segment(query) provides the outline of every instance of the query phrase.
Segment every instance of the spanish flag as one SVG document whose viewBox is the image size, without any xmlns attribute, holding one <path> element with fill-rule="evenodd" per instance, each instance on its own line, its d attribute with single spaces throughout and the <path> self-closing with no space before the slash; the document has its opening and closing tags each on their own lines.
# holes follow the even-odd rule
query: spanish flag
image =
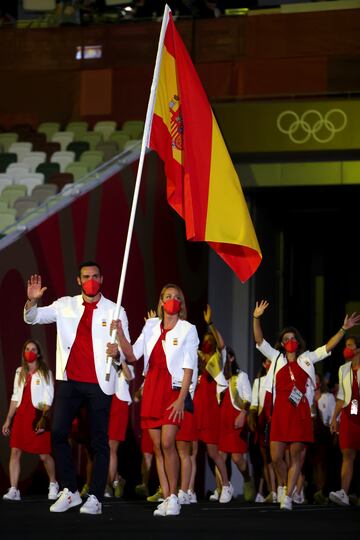
<svg viewBox="0 0 360 540">
<path fill-rule="evenodd" d="M 187 51 L 175 27 L 170 10 L 166 8 L 164 13 L 163 24 L 163 43 L 159 42 L 160 60 L 148 143 L 149 147 L 156 151 L 164 162 L 167 181 L 167 198 L 170 205 L 185 221 L 187 239 L 193 241 L 206 241 L 232 269 L 243 283 L 251 277 L 257 269 L 261 261 L 261 252 L 240 183 L 205 92 Z"/>
</svg>

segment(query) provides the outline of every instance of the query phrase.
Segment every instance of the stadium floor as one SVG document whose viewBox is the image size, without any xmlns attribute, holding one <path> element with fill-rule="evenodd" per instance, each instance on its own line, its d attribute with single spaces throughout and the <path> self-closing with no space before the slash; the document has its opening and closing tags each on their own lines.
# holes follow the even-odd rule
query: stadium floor
<svg viewBox="0 0 360 540">
<path fill-rule="evenodd" d="M 287 538 L 309 540 L 317 537 L 323 540 L 346 538 L 357 538 L 360 525 L 360 507 L 315 506 L 309 505 L 296 506 L 292 512 L 281 512 L 278 506 L 245 504 L 236 500 L 224 505 L 204 501 L 194 505 L 183 507 L 180 516 L 163 518 L 155 518 L 152 514 L 155 504 L 137 501 L 111 499 L 104 502 L 102 515 L 96 516 L 79 514 L 79 506 L 61 514 L 54 514 L 47 511 L 50 504 L 44 497 L 25 496 L 21 502 L 0 501 L 0 536 L 1 540 L 36 539 L 40 540 L 81 539 L 115 538 L 160 540 L 185 539 L 192 540 L 234 538 L 256 540 Z"/>
</svg>

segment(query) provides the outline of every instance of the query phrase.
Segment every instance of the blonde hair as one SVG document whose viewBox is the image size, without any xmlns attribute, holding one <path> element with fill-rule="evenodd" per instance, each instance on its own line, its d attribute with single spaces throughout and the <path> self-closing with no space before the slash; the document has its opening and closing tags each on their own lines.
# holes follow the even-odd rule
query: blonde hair
<svg viewBox="0 0 360 540">
<path fill-rule="evenodd" d="M 159 298 L 157 310 L 157 314 L 160 319 L 163 320 L 164 316 L 164 312 L 163 308 L 162 303 L 165 293 L 167 289 L 172 288 L 176 289 L 180 298 L 181 304 L 179 315 L 179 319 L 185 320 L 187 317 L 187 312 L 184 294 L 179 286 L 170 283 L 164 286 L 161 291 Z"/>
<path fill-rule="evenodd" d="M 27 376 L 29 372 L 29 367 L 28 363 L 24 358 L 24 354 L 26 347 L 29 343 L 33 343 L 36 346 L 38 354 L 37 363 L 37 370 L 43 377 L 48 384 L 50 382 L 50 378 L 49 369 L 43 358 L 40 345 L 38 341 L 31 339 L 25 341 L 22 348 L 22 358 L 21 369 L 19 379 L 19 385 L 25 382 Z"/>
</svg>

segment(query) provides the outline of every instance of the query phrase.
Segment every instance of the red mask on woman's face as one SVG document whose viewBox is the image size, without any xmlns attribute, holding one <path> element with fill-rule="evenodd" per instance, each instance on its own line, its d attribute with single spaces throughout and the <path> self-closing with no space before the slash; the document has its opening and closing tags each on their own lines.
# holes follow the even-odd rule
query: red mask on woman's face
<svg viewBox="0 0 360 540">
<path fill-rule="evenodd" d="M 355 350 L 351 348 L 346 346 L 343 350 L 343 355 L 344 359 L 348 360 L 352 359 L 356 355 L 356 351 Z"/>
<path fill-rule="evenodd" d="M 175 298 L 171 299 L 167 299 L 163 304 L 164 311 L 169 315 L 179 314 L 181 306 L 181 301 Z"/>
<path fill-rule="evenodd" d="M 285 350 L 290 353 L 296 352 L 296 349 L 297 351 L 299 345 L 298 341 L 294 338 L 291 338 L 283 344 Z"/>
<path fill-rule="evenodd" d="M 38 354 L 33 351 L 29 350 L 31 351 L 24 351 L 24 353 L 23 355 L 26 362 L 31 363 L 38 359 Z"/>
<path fill-rule="evenodd" d="M 101 284 L 97 281 L 91 278 L 83 283 L 82 284 L 82 288 L 85 294 L 90 297 L 96 296 L 100 290 Z"/>
</svg>

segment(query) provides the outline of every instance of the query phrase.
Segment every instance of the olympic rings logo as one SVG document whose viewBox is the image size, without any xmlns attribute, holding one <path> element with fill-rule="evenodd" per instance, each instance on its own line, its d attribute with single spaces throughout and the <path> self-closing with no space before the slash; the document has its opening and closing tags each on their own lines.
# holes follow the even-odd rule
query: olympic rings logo
<svg viewBox="0 0 360 540">
<path fill-rule="evenodd" d="M 277 127 L 281 133 L 288 135 L 291 141 L 296 144 L 304 144 L 312 137 L 319 143 L 328 143 L 335 137 L 336 133 L 340 132 L 345 129 L 347 122 L 347 116 L 343 110 L 339 109 L 331 109 L 323 116 L 320 112 L 314 109 L 310 109 L 299 116 L 295 111 L 287 110 L 280 113 L 277 119 Z"/>
</svg>

